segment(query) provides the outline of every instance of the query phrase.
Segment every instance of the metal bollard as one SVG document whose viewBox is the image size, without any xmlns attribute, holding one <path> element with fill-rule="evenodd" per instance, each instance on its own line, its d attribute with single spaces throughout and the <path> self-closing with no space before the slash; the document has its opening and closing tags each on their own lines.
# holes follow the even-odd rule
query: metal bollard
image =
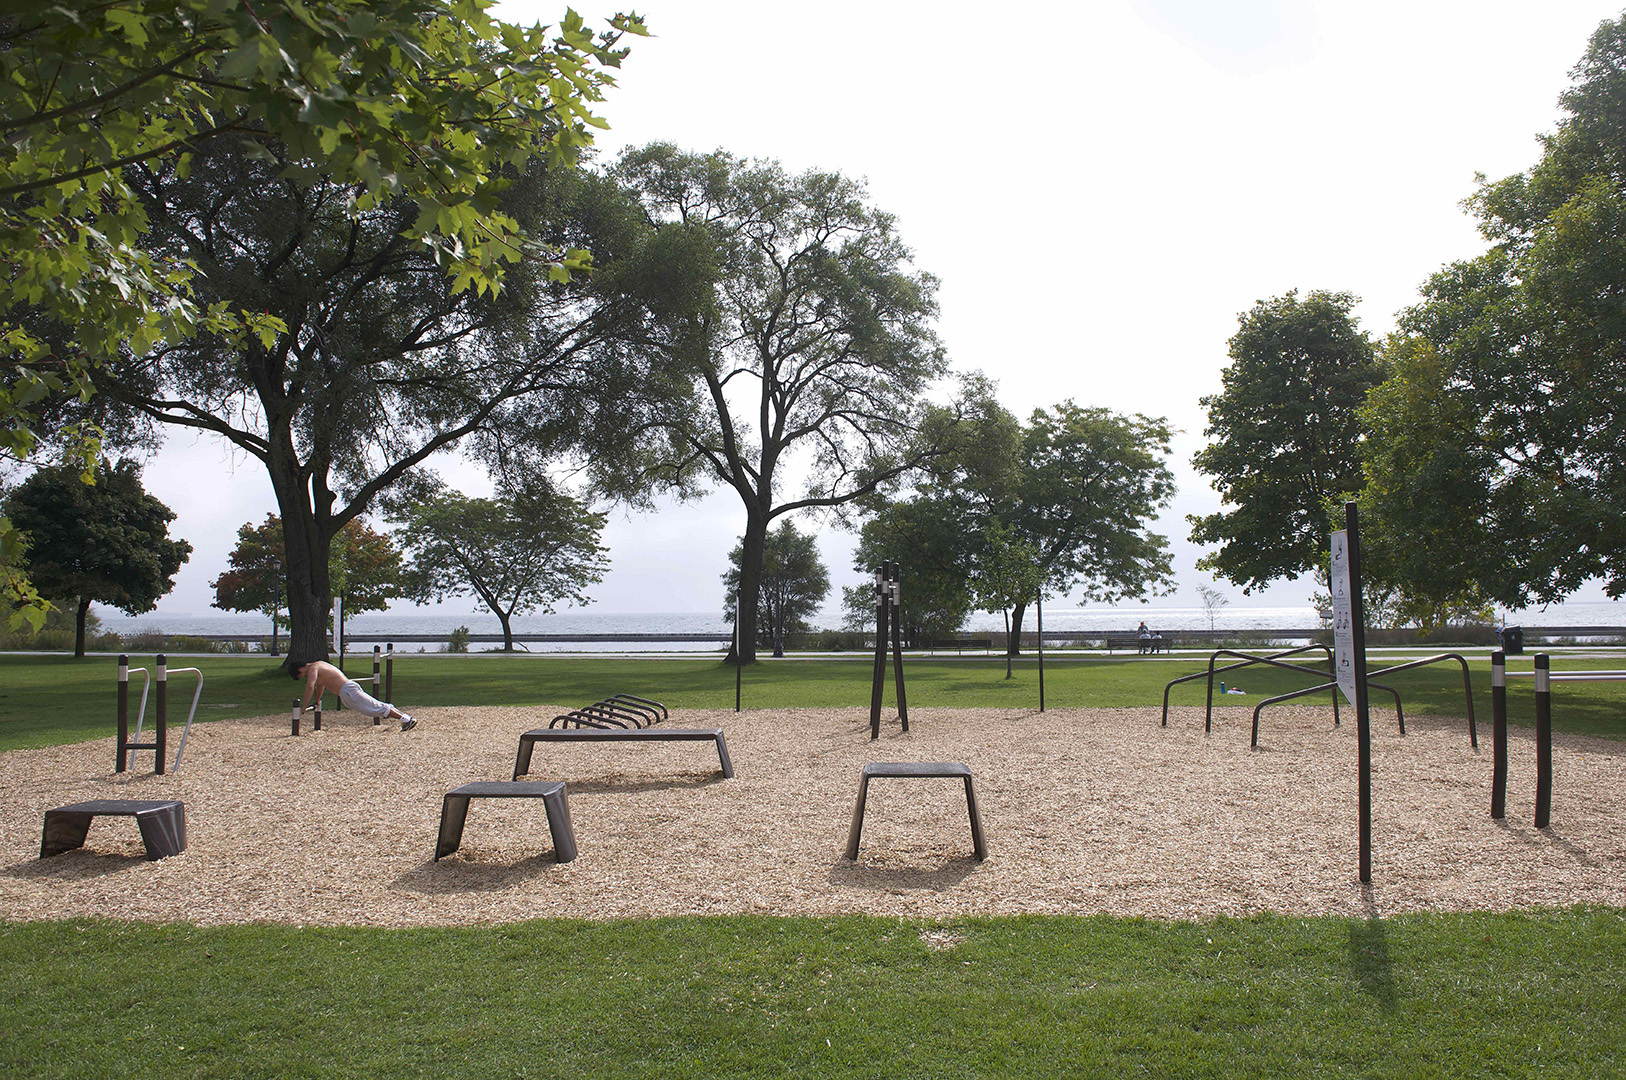
<svg viewBox="0 0 1626 1080">
<path fill-rule="evenodd" d="M 393 668 L 394 648 L 393 643 L 388 643 L 385 664 L 384 701 L 393 704 Z"/>
<path fill-rule="evenodd" d="M 1498 649 L 1491 654 L 1492 672 L 1493 743 L 1493 770 L 1490 815 L 1495 820 L 1505 819 L 1507 775 L 1507 718 L 1506 653 Z"/>
<path fill-rule="evenodd" d="M 299 699 L 295 699 L 292 706 L 291 713 L 291 735 L 296 737 L 300 735 L 301 719 L 301 703 Z"/>
<path fill-rule="evenodd" d="M 373 647 L 373 662 L 371 690 L 374 695 L 378 695 L 381 689 L 380 670 L 381 648 L 376 643 Z M 382 719 L 376 715 L 373 719 L 375 727 L 379 725 Z"/>
<path fill-rule="evenodd" d="M 1542 829 L 1548 826 L 1550 818 L 1552 787 L 1552 756 L 1551 701 L 1549 658 L 1548 654 L 1536 654 L 1535 659 L 1535 694 L 1537 777 L 1535 808 L 1535 826 Z"/>
<path fill-rule="evenodd" d="M 128 769 L 128 695 L 129 663 L 127 655 L 120 655 L 118 659 L 116 772 L 122 773 Z"/>
<path fill-rule="evenodd" d="M 155 774 L 163 775 L 165 770 L 167 723 L 167 661 L 165 655 L 159 654 L 156 658 L 156 722 L 155 743 L 156 753 Z"/>
</svg>

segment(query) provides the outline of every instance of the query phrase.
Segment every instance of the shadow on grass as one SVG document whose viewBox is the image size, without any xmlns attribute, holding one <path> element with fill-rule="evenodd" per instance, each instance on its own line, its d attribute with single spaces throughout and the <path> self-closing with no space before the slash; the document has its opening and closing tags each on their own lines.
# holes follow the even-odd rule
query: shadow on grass
<svg viewBox="0 0 1626 1080">
<path fill-rule="evenodd" d="M 1361 990 L 1371 995 L 1384 1016 L 1398 1013 L 1399 996 L 1395 981 L 1386 928 L 1383 920 L 1377 915 L 1371 885 L 1362 885 L 1362 900 L 1368 914 L 1365 920 L 1351 924 L 1348 942 L 1351 972 Z"/>
</svg>

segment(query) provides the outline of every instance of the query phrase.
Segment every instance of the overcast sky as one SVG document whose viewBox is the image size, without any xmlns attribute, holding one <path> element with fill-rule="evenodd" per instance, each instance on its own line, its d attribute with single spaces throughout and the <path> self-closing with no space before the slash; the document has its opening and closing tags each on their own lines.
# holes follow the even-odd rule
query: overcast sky
<svg viewBox="0 0 1626 1080">
<path fill-rule="evenodd" d="M 941 278 L 939 331 L 957 369 L 988 371 L 1017 415 L 1064 400 L 1165 417 L 1179 430 L 1172 462 L 1180 493 L 1158 526 L 1174 546 L 1180 591 L 1163 603 L 1195 604 L 1199 550 L 1185 540 L 1185 514 L 1214 512 L 1219 499 L 1189 464 L 1206 420 L 1198 398 L 1216 391 L 1239 312 L 1290 289 L 1350 291 L 1363 299 L 1357 313 L 1369 333 L 1384 334 L 1430 272 L 1485 247 L 1460 205 L 1481 172 L 1494 179 L 1528 168 L 1559 116 L 1556 100 L 1598 23 L 1621 12 L 1606 2 L 1143 0 L 981 5 L 874 0 L 804 4 L 655 0 L 638 4 L 655 36 L 637 41 L 601 111 L 612 127 L 599 140 L 605 154 L 656 139 L 866 178 L 873 204 L 894 214 L 919 267 Z M 744 521 L 737 497 L 722 492 L 694 504 L 613 519 L 607 537 L 614 569 L 594 594 L 602 612 L 710 611 L 722 607 L 720 575 Z M 173 530 L 196 548 L 158 614 L 205 613 L 239 526 L 275 509 L 261 465 L 185 434 L 146 469 L 146 487 L 179 513 Z M 853 584 L 850 535 L 827 531 L 823 550 L 836 584 Z M 1233 604 L 1301 605 L 1311 589 L 1301 580 L 1246 599 L 1232 589 Z M 562 4 L 524 0 L 497 9 L 510 22 L 557 21 Z M 576 3 L 588 19 L 602 19 L 621 4 Z"/>
</svg>

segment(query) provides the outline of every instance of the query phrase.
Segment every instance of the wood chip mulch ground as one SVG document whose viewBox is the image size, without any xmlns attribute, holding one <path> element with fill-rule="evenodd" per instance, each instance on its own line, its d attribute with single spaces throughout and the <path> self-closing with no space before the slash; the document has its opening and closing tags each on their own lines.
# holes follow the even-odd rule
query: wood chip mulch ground
<svg viewBox="0 0 1626 1080">
<path fill-rule="evenodd" d="M 1358 884 L 1354 722 L 1334 730 L 1329 707 L 1277 708 L 1266 712 L 1260 750 L 1249 750 L 1250 708 L 1217 709 L 1212 735 L 1204 735 L 1202 709 L 1175 709 L 1165 729 L 1157 709 L 913 710 L 907 735 L 889 713 L 881 740 L 871 743 L 867 710 L 678 711 L 667 727 L 724 727 L 737 776 L 722 780 L 711 743 L 537 745 L 529 780 L 565 780 L 581 857 L 556 863 L 540 800 L 484 800 L 472 804 L 461 850 L 438 863 L 432 859 L 443 793 L 470 780 L 508 780 L 520 731 L 545 724 L 559 709 L 480 708 L 424 710 L 413 733 L 330 712 L 323 732 L 291 737 L 285 715 L 195 726 L 179 774 L 154 776 L 150 752 L 129 773 L 115 774 L 113 739 L 0 754 L 0 917 L 17 920 L 90 916 L 168 922 L 402 926 L 487 924 L 541 917 L 613 918 L 736 913 L 877 915 L 937 919 L 969 914 L 1100 913 L 1182 919 L 1264 912 L 1365 917 L 1417 910 L 1509 909 L 1578 903 L 1626 906 L 1626 742 L 1557 735 L 1552 825 L 1534 829 L 1535 747 L 1527 728 L 1512 735 L 1507 820 L 1490 819 L 1491 732 L 1482 722 L 1478 752 L 1470 748 L 1466 721 L 1411 717 L 1402 738 L 1391 714 L 1374 714 L 1374 861 L 1371 887 Z M 107 798 L 184 800 L 189 842 L 184 855 L 148 863 L 133 819 L 98 818 L 83 849 L 39 859 L 43 812 L 71 802 Z M 842 857 L 861 769 L 869 761 L 961 761 L 974 773 L 990 856 L 974 861 L 960 780 L 874 780 L 858 861 Z"/>
</svg>

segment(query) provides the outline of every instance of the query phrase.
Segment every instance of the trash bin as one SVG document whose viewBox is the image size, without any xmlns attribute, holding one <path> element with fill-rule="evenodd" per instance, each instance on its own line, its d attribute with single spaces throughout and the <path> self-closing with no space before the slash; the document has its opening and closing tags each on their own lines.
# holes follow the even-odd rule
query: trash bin
<svg viewBox="0 0 1626 1080">
<path fill-rule="evenodd" d="M 1523 633 L 1521 628 L 1515 626 L 1504 627 L 1498 632 L 1504 654 L 1511 655 L 1523 655 Z"/>
</svg>

